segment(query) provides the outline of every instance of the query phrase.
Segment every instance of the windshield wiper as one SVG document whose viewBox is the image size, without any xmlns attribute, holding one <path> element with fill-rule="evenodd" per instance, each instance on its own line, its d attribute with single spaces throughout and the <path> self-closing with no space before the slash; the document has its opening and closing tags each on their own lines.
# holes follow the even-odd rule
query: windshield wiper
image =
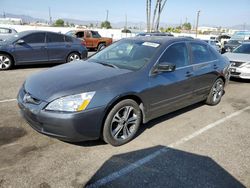
<svg viewBox="0 0 250 188">
<path fill-rule="evenodd" d="M 111 67 L 119 69 L 116 65 L 103 62 L 98 62 L 96 63 L 102 64 L 102 65 Z"/>
</svg>

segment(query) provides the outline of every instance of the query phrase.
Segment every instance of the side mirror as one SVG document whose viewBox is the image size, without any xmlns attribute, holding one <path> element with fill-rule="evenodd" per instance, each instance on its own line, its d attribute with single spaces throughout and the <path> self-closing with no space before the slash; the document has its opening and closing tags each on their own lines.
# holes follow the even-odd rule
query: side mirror
<svg viewBox="0 0 250 188">
<path fill-rule="evenodd" d="M 25 43 L 25 41 L 21 39 L 20 39 L 15 43 L 20 45 Z"/>
<path fill-rule="evenodd" d="M 161 62 L 163 63 L 158 64 L 155 68 L 153 72 L 155 73 L 164 72 L 171 72 L 175 71 L 176 67 L 174 64 L 165 62 Z"/>
</svg>

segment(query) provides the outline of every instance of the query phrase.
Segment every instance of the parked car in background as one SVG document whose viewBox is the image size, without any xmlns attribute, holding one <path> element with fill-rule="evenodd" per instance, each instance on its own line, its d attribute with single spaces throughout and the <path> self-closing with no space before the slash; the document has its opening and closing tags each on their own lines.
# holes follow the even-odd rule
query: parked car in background
<svg viewBox="0 0 250 188">
<path fill-rule="evenodd" d="M 230 60 L 231 65 L 230 66 L 231 77 L 234 77 L 246 79 L 250 79 L 250 42 L 244 42 L 234 50 L 232 52 L 226 53 L 223 55 L 226 57 Z"/>
<path fill-rule="evenodd" d="M 97 31 L 89 30 L 73 30 L 66 33 L 66 35 L 72 36 L 81 39 L 83 39 L 86 43 L 86 47 L 89 49 L 94 49 L 98 51 L 102 50 L 103 49 L 107 46 L 109 46 L 113 42 L 112 38 L 102 37 Z"/>
<path fill-rule="evenodd" d="M 31 64 L 54 63 L 63 63 L 81 59 L 87 57 L 87 51 L 86 47 L 82 44 L 80 40 L 72 37 L 57 33 L 44 31 L 24 31 L 5 39 L 4 41 L 0 42 L 0 70 L 4 70 L 9 69 L 15 65 Z"/>
<path fill-rule="evenodd" d="M 135 36 L 141 36 L 145 37 L 146 35 L 146 37 L 151 36 L 175 36 L 173 34 L 164 32 L 141 32 L 143 33 L 139 33 Z"/>
<path fill-rule="evenodd" d="M 221 49 L 223 49 L 225 44 L 229 41 L 231 37 L 228 35 L 222 34 L 224 35 L 219 35 L 217 38 L 217 39 L 221 44 Z"/>
<path fill-rule="evenodd" d="M 224 48 L 222 48 L 222 53 L 229 52 L 231 52 L 243 42 L 240 40 L 234 40 L 230 39 L 227 43 L 224 43 Z"/>
<path fill-rule="evenodd" d="M 219 44 L 215 42 L 217 41 L 214 40 L 202 40 L 212 46 L 213 48 L 219 52 L 221 52 L 221 49 Z"/>
<path fill-rule="evenodd" d="M 14 29 L 10 28 L 0 27 L 0 41 L 2 41 L 11 36 L 17 33 L 18 32 Z"/>
<path fill-rule="evenodd" d="M 122 39 L 94 55 L 83 63 L 80 61 L 55 67 L 33 75 L 27 79 L 22 86 L 18 95 L 18 104 L 24 117 L 35 130 L 43 134 L 68 141 L 76 141 L 91 140 L 101 138 L 110 145 L 118 146 L 128 142 L 135 137 L 141 123 L 145 123 L 152 119 L 195 103 L 203 101 L 210 105 L 215 105 L 219 103 L 224 93 L 224 87 L 227 82 L 229 75 L 228 71 L 229 61 L 221 55 L 209 45 L 199 40 L 169 37 L 139 37 Z"/>
</svg>

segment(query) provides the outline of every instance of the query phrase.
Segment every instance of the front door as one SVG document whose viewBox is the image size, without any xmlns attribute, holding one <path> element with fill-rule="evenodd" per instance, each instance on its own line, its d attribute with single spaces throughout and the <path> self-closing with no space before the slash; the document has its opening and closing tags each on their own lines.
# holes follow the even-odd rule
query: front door
<svg viewBox="0 0 250 188">
<path fill-rule="evenodd" d="M 149 110 L 148 112 L 152 118 L 160 116 L 167 113 L 181 108 L 190 104 L 190 99 L 192 96 L 192 77 L 193 75 L 192 68 L 189 63 L 189 55 L 187 46 L 185 42 L 179 42 L 173 44 L 167 48 L 163 55 L 159 60 L 159 64 L 164 63 L 170 63 L 176 65 L 176 70 L 171 72 L 161 72 L 151 75 L 149 79 L 150 84 L 151 88 L 148 92 L 148 96 L 150 96 L 150 103 L 148 108 Z"/>
<path fill-rule="evenodd" d="M 15 44 L 14 50 L 15 58 L 17 64 L 28 63 L 44 62 L 48 61 L 48 57 L 45 40 L 45 32 L 37 33 L 30 34 L 20 39 L 25 41 L 23 42 L 25 43 Z"/>
</svg>

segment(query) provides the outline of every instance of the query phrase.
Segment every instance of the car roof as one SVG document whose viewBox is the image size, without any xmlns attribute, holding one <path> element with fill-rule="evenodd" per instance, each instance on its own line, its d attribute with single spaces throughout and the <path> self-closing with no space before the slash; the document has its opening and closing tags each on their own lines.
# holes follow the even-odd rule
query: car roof
<svg viewBox="0 0 250 188">
<path fill-rule="evenodd" d="M 134 40 L 144 42 L 152 42 L 162 44 L 167 43 L 171 43 L 181 41 L 179 42 L 184 41 L 195 41 L 202 42 L 199 40 L 195 39 L 191 39 L 183 37 L 179 37 L 163 36 L 144 36 L 146 37 L 134 36 L 136 37 L 126 38 L 122 39 L 125 40 Z"/>
</svg>

